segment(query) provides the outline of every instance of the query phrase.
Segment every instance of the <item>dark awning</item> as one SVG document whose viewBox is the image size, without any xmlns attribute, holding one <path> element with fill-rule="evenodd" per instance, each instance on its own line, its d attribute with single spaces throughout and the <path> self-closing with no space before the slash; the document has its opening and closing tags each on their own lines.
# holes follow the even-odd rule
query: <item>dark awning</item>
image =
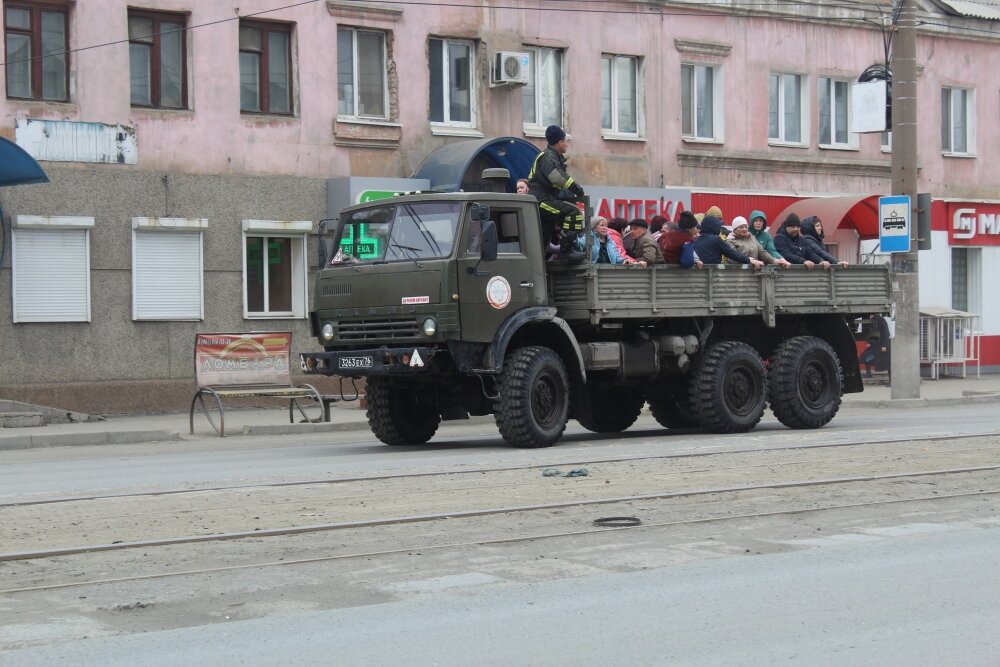
<svg viewBox="0 0 1000 667">
<path fill-rule="evenodd" d="M 24 184 L 47 183 L 49 179 L 36 160 L 19 146 L 6 138 L 0 137 L 0 187 Z"/>
<path fill-rule="evenodd" d="M 465 141 L 449 144 L 438 149 L 429 155 L 414 174 L 414 178 L 424 178 L 430 180 L 430 189 L 437 192 L 472 191 L 481 190 L 481 176 L 483 168 L 505 168 L 511 173 L 507 191 L 514 192 L 517 178 L 527 177 L 533 162 L 540 149 L 526 140 L 514 137 L 502 137 L 492 139 Z"/>
<path fill-rule="evenodd" d="M 823 222 L 824 232 L 827 236 L 840 227 L 844 226 L 855 229 L 861 239 L 879 239 L 879 195 L 851 195 L 850 196 L 818 197 L 799 200 L 786 207 L 774 220 L 774 229 L 777 230 L 790 213 L 795 213 L 801 219 L 811 216 L 816 216 Z"/>
</svg>

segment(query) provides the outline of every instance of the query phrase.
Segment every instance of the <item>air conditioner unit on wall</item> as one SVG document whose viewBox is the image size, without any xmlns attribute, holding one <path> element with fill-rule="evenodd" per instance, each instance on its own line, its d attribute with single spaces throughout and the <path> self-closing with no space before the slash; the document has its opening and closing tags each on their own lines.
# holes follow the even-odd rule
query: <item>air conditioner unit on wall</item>
<svg viewBox="0 0 1000 667">
<path fill-rule="evenodd" d="M 491 85 L 522 85 L 529 83 L 530 54 L 526 52 L 510 52 L 503 51 L 495 53 L 492 71 Z"/>
</svg>

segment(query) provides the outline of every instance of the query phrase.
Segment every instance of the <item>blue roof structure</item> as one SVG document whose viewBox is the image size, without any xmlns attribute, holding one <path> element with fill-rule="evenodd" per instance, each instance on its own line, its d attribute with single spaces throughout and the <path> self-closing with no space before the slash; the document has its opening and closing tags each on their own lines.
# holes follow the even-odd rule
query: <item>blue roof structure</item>
<svg viewBox="0 0 1000 667">
<path fill-rule="evenodd" d="M 0 187 L 26 184 L 47 183 L 49 179 L 37 161 L 23 149 L 15 143 L 0 136 Z"/>
<path fill-rule="evenodd" d="M 541 152 L 539 148 L 524 139 L 513 137 L 502 137 L 491 139 L 456 142 L 442 147 L 430 154 L 419 167 L 413 178 L 429 179 L 431 192 L 453 192 L 465 189 L 462 183 L 478 183 L 481 179 L 482 168 L 506 168 L 510 174 L 507 191 L 514 192 L 517 179 L 527 176 L 537 155 Z"/>
</svg>

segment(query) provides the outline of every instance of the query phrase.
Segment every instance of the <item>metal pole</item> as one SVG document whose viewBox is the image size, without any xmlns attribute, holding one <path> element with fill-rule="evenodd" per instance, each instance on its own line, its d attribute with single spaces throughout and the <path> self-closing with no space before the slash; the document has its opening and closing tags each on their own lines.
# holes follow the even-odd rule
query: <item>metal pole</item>
<svg viewBox="0 0 1000 667">
<path fill-rule="evenodd" d="M 895 331 L 891 351 L 891 399 L 920 398 L 919 337 L 919 295 L 916 211 L 918 194 L 916 50 L 916 0 L 898 0 L 902 5 L 893 39 L 891 60 L 892 84 L 892 154 L 891 162 L 892 190 L 893 195 L 909 195 L 911 204 L 910 217 L 910 252 L 893 254 L 895 313 Z"/>
</svg>

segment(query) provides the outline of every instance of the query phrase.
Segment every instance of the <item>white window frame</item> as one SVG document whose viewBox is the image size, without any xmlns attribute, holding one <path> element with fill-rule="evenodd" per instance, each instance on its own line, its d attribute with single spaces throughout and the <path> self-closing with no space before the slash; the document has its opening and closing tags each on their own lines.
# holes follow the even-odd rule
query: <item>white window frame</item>
<svg viewBox="0 0 1000 667">
<path fill-rule="evenodd" d="M 442 92 L 443 96 L 442 105 L 443 120 L 439 121 L 430 120 L 432 134 L 467 134 L 473 136 L 484 136 L 476 128 L 478 120 L 477 105 L 478 94 L 477 77 L 477 43 L 472 40 L 431 36 L 429 40 L 442 42 Z M 470 121 L 454 121 L 450 119 L 450 92 L 451 84 L 450 69 L 447 65 L 450 61 L 450 49 L 453 44 L 459 44 L 469 47 L 470 60 L 469 69 Z M 428 62 L 429 69 L 434 64 Z M 444 132 L 435 132 L 442 129 Z"/>
<path fill-rule="evenodd" d="M 769 145 L 800 147 L 807 147 L 810 134 L 808 102 L 809 98 L 807 94 L 808 85 L 808 79 L 806 75 L 790 72 L 770 72 L 769 77 L 769 106 L 768 139 Z M 799 103 L 800 111 L 799 115 L 800 133 L 800 140 L 788 140 L 785 125 L 785 90 L 784 77 L 796 77 L 799 81 Z M 770 79 L 778 76 L 778 106 L 777 110 L 778 126 L 778 137 L 771 136 L 770 129 Z"/>
<path fill-rule="evenodd" d="M 242 273 L 243 315 L 244 319 L 305 319 L 308 314 L 308 288 L 307 235 L 313 232 L 313 223 L 309 221 L 280 221 L 247 219 L 242 221 L 242 241 L 241 245 Z M 292 311 L 267 311 L 268 287 L 268 272 L 264 272 L 264 289 L 265 311 L 249 311 L 247 283 L 248 277 L 246 250 L 247 237 L 276 238 L 288 238 L 292 240 L 291 256 L 292 290 L 291 299 Z"/>
<path fill-rule="evenodd" d="M 138 217 L 132 217 L 132 321 L 204 321 L 204 232 L 208 225 L 208 219 Z M 157 313 L 146 300 L 159 292 L 172 290 L 174 286 L 169 277 L 161 284 L 149 287 L 146 279 L 151 275 L 156 275 L 155 270 L 150 268 L 150 273 L 146 273 L 147 267 L 143 266 L 138 247 L 139 240 L 162 234 L 198 234 L 198 252 L 196 257 L 192 258 L 192 265 L 184 268 L 197 271 L 197 303 L 190 304 L 190 310 L 183 314 L 171 314 Z M 149 290 L 148 294 L 144 293 L 145 288 Z"/>
<path fill-rule="evenodd" d="M 826 149 L 857 150 L 859 146 L 859 139 L 858 134 L 850 130 L 852 114 L 851 97 L 851 81 L 847 79 L 825 76 L 819 76 L 817 83 L 817 112 L 821 115 L 825 112 L 822 104 L 821 91 L 825 86 L 830 107 L 827 111 L 830 115 L 830 137 L 818 136 L 818 147 Z M 841 128 L 838 124 L 835 111 L 836 105 L 836 84 L 841 84 L 844 92 L 847 116 L 845 120 L 846 142 L 836 142 L 836 135 Z M 822 122 L 818 121 L 818 130 L 822 131 Z"/>
<path fill-rule="evenodd" d="M 602 118 L 602 135 L 603 139 L 622 140 L 645 140 L 644 113 L 644 61 L 643 57 L 619 54 L 603 53 L 601 59 L 602 95 L 603 89 L 604 61 L 610 61 L 611 65 L 610 71 L 611 121 L 612 127 L 604 127 Z M 618 116 L 618 91 L 619 83 L 615 64 L 618 59 L 627 59 L 635 61 L 635 80 L 636 132 L 624 132 L 619 129 Z"/>
<path fill-rule="evenodd" d="M 880 146 L 881 152 L 886 153 L 891 153 L 892 149 L 892 134 L 891 130 L 887 130 L 879 133 L 880 137 Z"/>
<path fill-rule="evenodd" d="M 534 121 L 529 121 L 526 117 L 523 123 L 523 129 L 526 136 L 543 137 L 545 128 L 550 124 L 565 125 L 566 95 L 565 49 L 534 46 L 526 46 L 525 49 L 530 53 L 531 69 L 531 82 L 524 87 L 526 91 L 529 87 L 534 89 Z M 539 56 L 542 52 L 555 54 L 558 58 L 559 80 L 559 118 L 552 123 L 541 121 L 544 116 L 543 111 L 543 101 L 539 91 L 538 83 L 541 79 L 541 60 Z"/>
<path fill-rule="evenodd" d="M 723 69 L 720 65 L 691 62 L 681 62 L 681 89 L 683 94 L 685 79 L 688 84 L 688 89 L 691 93 L 691 100 L 686 100 L 681 94 L 682 116 L 682 137 L 685 142 L 722 143 L 724 139 L 724 78 Z M 697 73 L 699 69 L 712 71 L 711 133 L 704 135 L 698 134 L 697 123 L 697 111 L 701 100 L 696 88 Z M 685 107 L 690 115 L 691 121 L 691 131 L 684 133 L 683 120 Z"/>
<path fill-rule="evenodd" d="M 943 86 L 942 91 L 941 117 L 942 154 L 948 156 L 974 157 L 976 153 L 976 115 L 975 110 L 976 100 L 975 89 L 952 86 Z M 955 134 L 957 129 L 954 118 L 955 112 L 956 92 L 962 92 L 965 98 L 965 136 L 966 146 L 965 150 L 954 150 L 955 142 Z M 944 95 L 948 97 L 948 109 L 947 114 L 944 108 Z M 947 142 L 944 133 L 946 123 L 949 128 Z"/>
<path fill-rule="evenodd" d="M 94 217 L 17 215 L 11 231 L 11 271 L 12 319 L 14 323 L 47 322 L 91 322 L 90 239 L 90 230 L 94 225 Z M 56 258 L 50 255 L 42 266 L 25 266 L 25 256 L 23 251 L 18 255 L 18 236 L 24 237 L 40 231 L 53 233 L 53 253 L 66 246 L 55 241 L 58 232 L 83 234 L 84 248 L 80 256 Z M 66 307 L 62 312 L 56 309 L 49 314 L 33 315 L 24 311 L 18 297 L 23 296 L 22 302 L 29 300 L 25 287 L 34 291 L 44 291 L 50 294 L 61 294 Z M 64 267 L 69 260 L 78 262 L 74 269 L 84 277 L 82 284 L 67 284 L 66 275 L 60 273 L 55 263 L 62 262 Z M 75 291 L 75 298 L 71 298 L 70 290 Z M 37 298 L 31 298 L 32 303 L 37 302 Z"/>
<path fill-rule="evenodd" d="M 389 97 L 387 64 L 388 58 L 387 46 L 388 38 L 387 32 L 383 30 L 365 29 L 346 26 L 338 26 L 337 33 L 339 55 L 339 42 L 341 30 L 351 34 L 352 68 L 353 103 L 349 113 L 340 113 L 340 95 L 339 66 L 337 83 L 338 89 L 338 119 L 384 121 L 389 119 L 391 111 Z M 358 112 L 361 101 L 359 81 L 360 75 L 358 48 L 358 36 L 359 32 L 380 34 L 382 41 L 382 65 L 381 69 L 382 79 L 382 97 L 384 113 L 380 115 L 376 114 L 365 114 Z"/>
</svg>

